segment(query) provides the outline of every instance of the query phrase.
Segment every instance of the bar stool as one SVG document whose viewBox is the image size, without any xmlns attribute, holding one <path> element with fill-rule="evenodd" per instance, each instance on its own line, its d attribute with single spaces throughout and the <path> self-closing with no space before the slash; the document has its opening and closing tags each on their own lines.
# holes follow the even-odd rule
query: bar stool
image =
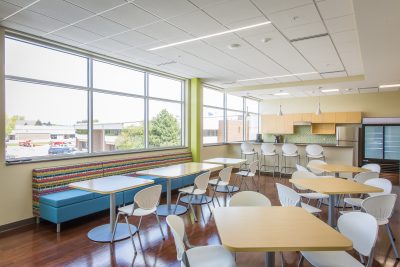
<svg viewBox="0 0 400 267">
<path fill-rule="evenodd" d="M 268 171 L 268 167 L 272 167 L 273 178 L 274 176 L 275 178 L 275 170 L 277 167 L 279 172 L 279 155 L 276 151 L 276 149 L 275 145 L 268 143 L 263 143 L 261 146 L 261 150 L 262 164 L 260 170 L 263 166 L 266 172 Z M 273 157 L 274 161 L 273 165 L 268 165 L 267 162 L 267 157 Z"/>
<path fill-rule="evenodd" d="M 282 172 L 283 168 L 285 170 L 285 174 L 287 174 L 287 172 L 286 172 L 288 168 L 297 169 L 294 167 L 287 166 L 287 158 L 296 158 L 296 163 L 299 164 L 300 164 L 300 154 L 298 153 L 298 149 L 296 145 L 294 144 L 283 144 L 282 149 L 282 156 L 283 166 L 281 167 L 280 174 L 280 179 L 282 176 Z"/>
<path fill-rule="evenodd" d="M 249 143 L 242 143 L 241 146 L 241 157 L 242 159 L 244 154 L 244 158 L 247 160 L 247 156 L 253 156 L 252 161 L 256 161 L 254 157 L 256 157 L 258 161 L 259 157 L 258 159 L 258 152 L 255 151 L 253 144 Z M 244 165 L 245 165 L 246 169 L 248 164 L 246 160 L 246 163 L 241 164 Z"/>
<path fill-rule="evenodd" d="M 323 161 L 326 161 L 325 155 L 324 154 L 323 147 L 319 145 L 315 144 L 310 144 L 312 145 L 307 145 L 305 149 L 306 151 L 306 156 L 307 162 L 311 159 L 323 159 Z"/>
</svg>

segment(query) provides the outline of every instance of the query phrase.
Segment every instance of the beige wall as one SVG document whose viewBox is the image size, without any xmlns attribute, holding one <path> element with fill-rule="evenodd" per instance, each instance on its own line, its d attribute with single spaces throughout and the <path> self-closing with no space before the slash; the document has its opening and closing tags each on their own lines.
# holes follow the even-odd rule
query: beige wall
<svg viewBox="0 0 400 267">
<path fill-rule="evenodd" d="M 332 96 L 325 96 L 320 98 L 322 112 L 335 112 L 358 111 L 363 112 L 363 117 L 400 117 L 400 109 L 399 105 L 400 101 L 400 92 L 388 92 L 386 93 L 355 94 Z M 307 98 L 297 98 L 277 100 L 264 100 L 261 104 L 261 114 L 276 114 L 279 108 L 279 103 L 281 103 L 283 113 L 312 113 L 316 111 L 318 103 L 318 97 L 309 97 Z"/>
</svg>

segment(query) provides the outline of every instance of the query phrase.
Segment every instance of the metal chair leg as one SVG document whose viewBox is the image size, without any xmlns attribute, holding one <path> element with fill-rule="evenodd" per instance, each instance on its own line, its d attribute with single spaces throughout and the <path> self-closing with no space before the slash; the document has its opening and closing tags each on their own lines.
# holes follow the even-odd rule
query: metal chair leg
<svg viewBox="0 0 400 267">
<path fill-rule="evenodd" d="M 160 222 L 159 217 L 157 213 L 157 212 L 156 210 L 155 215 L 158 223 L 158 227 L 159 225 L 160 230 L 163 240 L 165 240 L 165 236 L 164 236 Z"/>
<path fill-rule="evenodd" d="M 391 228 L 390 227 L 389 223 L 385 225 L 387 231 L 391 244 L 394 254 L 396 258 L 396 259 L 400 259 L 397 248 L 395 244 L 394 239 Z"/>
<path fill-rule="evenodd" d="M 298 263 L 298 267 L 301 267 L 303 263 L 304 259 L 303 255 L 300 254 L 300 258 Z"/>
<path fill-rule="evenodd" d="M 119 212 L 118 212 L 115 223 L 112 235 L 111 243 L 115 242 L 114 241 L 116 230 L 118 223 L 119 217 L 121 213 Z"/>
<path fill-rule="evenodd" d="M 127 225 L 128 225 L 129 232 L 131 237 L 132 244 L 134 249 L 134 253 L 137 254 L 137 250 L 134 242 L 133 236 L 128 220 L 127 216 L 125 216 L 125 220 Z"/>
<path fill-rule="evenodd" d="M 174 211 L 174 215 L 176 213 L 177 205 L 178 207 L 179 201 L 182 193 L 181 191 L 178 195 L 178 196 L 175 207 Z"/>
</svg>

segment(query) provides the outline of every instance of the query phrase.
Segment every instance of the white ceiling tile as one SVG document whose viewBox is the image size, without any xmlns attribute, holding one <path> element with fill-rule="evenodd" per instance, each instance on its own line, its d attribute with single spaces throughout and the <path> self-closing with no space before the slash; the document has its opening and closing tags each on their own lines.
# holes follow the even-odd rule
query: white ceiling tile
<svg viewBox="0 0 400 267">
<path fill-rule="evenodd" d="M 293 44 L 308 60 L 319 72 L 329 72 L 343 70 L 343 67 L 341 62 L 329 37 L 325 36 L 326 37 L 322 37 L 293 42 Z"/>
<path fill-rule="evenodd" d="M 153 23 L 159 20 L 156 16 L 154 16 L 143 10 L 131 4 L 116 8 L 106 12 L 100 16 L 105 17 L 125 26 L 133 29 Z"/>
<path fill-rule="evenodd" d="M 115 52 L 128 49 L 130 48 L 129 46 L 121 43 L 117 41 L 110 39 L 103 39 L 93 42 L 90 43 L 91 46 L 95 47 L 111 52 Z"/>
<path fill-rule="evenodd" d="M 226 26 L 227 26 L 235 22 L 246 20 L 251 18 L 258 17 L 262 16 L 262 14 L 250 1 L 246 0 L 232 0 L 234 1 L 224 2 L 211 6 L 203 8 L 208 14 Z"/>
<path fill-rule="evenodd" d="M 15 5 L 22 7 L 24 7 L 34 2 L 36 0 L 2 0 L 2 2 L 5 2 Z"/>
<path fill-rule="evenodd" d="M 147 26 L 139 29 L 137 31 L 146 35 L 154 39 L 166 42 L 175 42 L 190 39 L 194 37 L 187 34 L 187 33 L 173 26 L 166 22 L 162 21 Z"/>
<path fill-rule="evenodd" d="M 202 11 L 196 11 L 194 12 L 168 19 L 168 22 L 191 34 L 195 36 L 200 36 L 210 34 L 228 30 Z"/>
<path fill-rule="evenodd" d="M 317 3 L 319 9 L 323 18 L 325 19 L 329 19 L 347 15 L 352 14 L 354 13 L 353 9 L 352 0 L 326 0 Z"/>
<path fill-rule="evenodd" d="M 259 7 L 262 12 L 268 15 L 272 13 L 273 13 L 290 9 L 309 4 L 311 4 L 314 2 L 311 0 L 284 0 L 286 1 L 278 0 L 267 0 L 269 1 L 261 0 L 253 0 L 254 3 Z"/>
<path fill-rule="evenodd" d="M 43 31 L 48 32 L 57 29 L 66 25 L 66 24 L 57 20 L 48 17 L 28 10 L 25 10 L 20 12 L 8 19 L 9 21 L 29 27 Z"/>
<path fill-rule="evenodd" d="M 347 31 L 353 30 L 356 28 L 354 15 L 349 15 L 336 18 L 325 20 L 326 25 L 330 34 Z"/>
<path fill-rule="evenodd" d="M 33 11 L 52 18 L 62 21 L 66 23 L 73 23 L 93 15 L 93 13 L 86 10 L 64 1 L 58 0 L 42 0 L 37 3 L 28 9 Z"/>
<path fill-rule="evenodd" d="M 322 22 L 314 22 L 316 23 L 311 23 L 292 27 L 281 29 L 282 33 L 289 39 L 291 40 L 301 38 L 312 36 L 319 35 L 327 33 L 325 27 Z"/>
<path fill-rule="evenodd" d="M 139 6 L 153 14 L 158 16 L 164 19 L 175 16 L 191 12 L 196 10 L 197 8 L 192 4 L 188 1 L 184 0 L 167 0 L 169 1 L 161 0 L 154 0 L 150 1 L 146 0 L 135 0 L 134 4 Z"/>
<path fill-rule="evenodd" d="M 74 26 L 70 26 L 62 29 L 54 33 L 54 35 L 55 35 L 70 39 L 80 43 L 87 43 L 100 39 L 102 36 L 99 35 Z"/>
<path fill-rule="evenodd" d="M 126 31 L 128 28 L 109 20 L 99 16 L 96 16 L 91 18 L 75 24 L 75 26 L 92 32 L 103 36 L 107 36 L 114 35 L 121 32 Z"/>
<path fill-rule="evenodd" d="M 228 2 L 232 0 L 190 0 L 193 4 L 197 6 L 197 7 L 204 8 L 208 6 L 210 6 L 221 3 L 222 2 Z"/>
<path fill-rule="evenodd" d="M 314 5 L 315 4 L 303 5 L 305 6 L 298 7 L 269 15 L 269 17 L 274 24 L 281 30 L 287 28 L 296 27 L 302 25 L 321 22 L 321 20 L 318 12 Z"/>
<path fill-rule="evenodd" d="M 2 20 L 15 12 L 20 9 L 20 7 L 15 5 L 10 4 L 5 2 L 0 1 L 0 21 L 2 21 Z"/>
<path fill-rule="evenodd" d="M 124 32 L 120 34 L 113 36 L 112 39 L 116 40 L 122 43 L 132 46 L 137 46 L 154 42 L 156 40 L 155 39 L 136 31 L 132 30 L 126 32 Z"/>
<path fill-rule="evenodd" d="M 94 13 L 98 13 L 103 11 L 108 10 L 114 7 L 125 4 L 129 4 L 126 1 L 122 0 L 64 0 L 64 1 L 72 3 L 78 6 L 88 10 Z"/>
</svg>

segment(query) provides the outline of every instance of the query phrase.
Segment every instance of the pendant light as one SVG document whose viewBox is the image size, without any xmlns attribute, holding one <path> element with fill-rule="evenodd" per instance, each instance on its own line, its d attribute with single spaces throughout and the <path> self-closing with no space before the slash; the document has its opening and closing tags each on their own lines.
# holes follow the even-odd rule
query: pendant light
<svg viewBox="0 0 400 267">
<path fill-rule="evenodd" d="M 282 111 L 281 104 L 279 106 L 279 110 L 277 114 L 277 116 L 282 116 L 283 115 Z"/>
<path fill-rule="evenodd" d="M 320 93 L 318 96 L 318 105 L 317 109 L 315 113 L 317 116 L 321 115 L 322 113 L 320 106 Z M 321 88 L 323 87 L 319 87 L 319 92 L 321 92 Z"/>
</svg>

